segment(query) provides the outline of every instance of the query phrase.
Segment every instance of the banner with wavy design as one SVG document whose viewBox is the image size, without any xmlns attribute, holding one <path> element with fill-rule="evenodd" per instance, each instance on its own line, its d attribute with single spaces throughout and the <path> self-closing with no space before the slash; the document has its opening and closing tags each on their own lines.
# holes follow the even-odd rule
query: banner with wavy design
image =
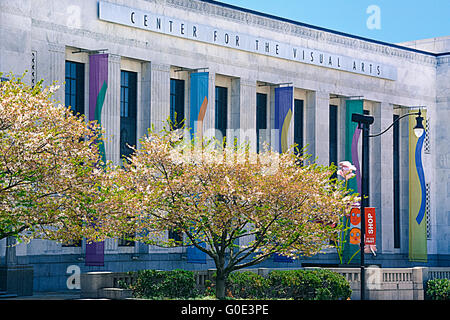
<svg viewBox="0 0 450 320">
<path fill-rule="evenodd" d="M 208 105 L 209 74 L 208 72 L 199 72 L 197 73 L 191 73 L 190 78 L 190 91 L 191 89 L 190 98 L 190 120 L 189 124 L 192 136 L 195 135 L 201 140 L 203 136 L 203 124 L 207 109 Z"/>
<path fill-rule="evenodd" d="M 416 124 L 416 120 L 415 117 L 409 117 L 409 261 L 426 262 L 427 260 L 427 243 L 426 220 L 426 188 L 424 171 L 422 159 L 423 144 L 426 136 L 426 132 L 419 138 L 416 137 L 413 129 Z M 422 115 L 426 120 L 426 111 L 422 111 Z"/>
<path fill-rule="evenodd" d="M 359 157 L 360 155 L 360 142 L 362 135 L 361 129 L 359 129 L 357 123 L 352 121 L 352 113 L 363 114 L 363 100 L 346 100 L 346 117 L 345 126 L 346 130 L 345 147 L 345 159 L 342 160 L 350 161 L 356 168 L 356 177 L 348 181 L 347 187 L 353 191 L 353 193 L 361 194 L 361 177 Z M 360 219 L 357 223 L 350 218 L 344 218 L 344 224 L 349 227 L 350 232 L 345 233 L 346 237 L 344 245 L 343 258 L 342 263 L 346 264 L 357 263 L 360 261 L 360 237 L 361 233 L 360 228 Z"/>
<path fill-rule="evenodd" d="M 289 147 L 288 142 L 288 135 L 292 117 L 293 113 L 293 87 L 280 87 L 275 89 L 275 118 L 274 129 L 278 131 L 278 138 L 275 147 L 280 153 L 287 151 Z"/>
<path fill-rule="evenodd" d="M 96 121 L 100 124 L 102 124 L 101 119 L 101 114 L 105 99 L 108 85 L 108 54 L 93 54 L 89 56 L 89 108 L 88 121 Z M 85 266 L 104 266 L 104 242 L 93 242 L 91 243 L 86 243 L 86 251 Z M 104 164 L 106 161 L 105 149 L 104 146 L 103 141 L 99 141 L 99 150 Z"/>
</svg>

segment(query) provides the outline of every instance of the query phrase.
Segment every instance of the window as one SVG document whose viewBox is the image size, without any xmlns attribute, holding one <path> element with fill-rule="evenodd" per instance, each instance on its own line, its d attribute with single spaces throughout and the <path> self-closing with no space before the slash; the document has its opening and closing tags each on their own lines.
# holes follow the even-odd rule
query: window
<svg viewBox="0 0 450 320">
<path fill-rule="evenodd" d="M 303 126 L 304 118 L 304 101 L 302 100 L 295 99 L 294 102 L 294 143 L 297 144 L 298 152 L 296 149 L 295 152 L 296 154 L 301 151 L 304 145 L 303 144 L 303 132 L 304 124 Z"/>
<path fill-rule="evenodd" d="M 183 120 L 185 119 L 184 111 L 185 85 L 185 80 L 170 79 L 170 118 L 173 123 L 175 123 L 175 129 L 181 128 Z"/>
<path fill-rule="evenodd" d="M 135 245 L 135 241 L 129 240 L 126 238 L 119 238 L 118 241 L 118 246 L 121 247 L 133 247 Z M 129 236 L 133 237 L 135 235 L 133 234 Z"/>
<path fill-rule="evenodd" d="M 70 61 L 65 61 L 65 105 L 73 110 L 74 114 L 84 114 L 84 79 L 85 75 L 84 70 L 84 64 Z"/>
<path fill-rule="evenodd" d="M 215 91 L 215 129 L 221 132 L 222 138 L 226 138 L 227 120 L 227 96 L 228 90 L 226 87 L 222 87 L 216 86 Z"/>
<path fill-rule="evenodd" d="M 136 146 L 137 142 L 136 132 L 137 124 L 137 72 L 121 71 L 121 80 L 120 103 L 120 156 L 121 158 L 130 156 L 134 151 L 128 146 Z"/>
<path fill-rule="evenodd" d="M 329 108 L 329 163 L 332 164 L 332 163 L 337 166 L 338 164 L 338 107 L 335 105 L 330 105 Z M 332 178 L 337 178 L 336 173 L 334 173 Z"/>
<path fill-rule="evenodd" d="M 168 234 L 168 238 L 174 240 L 175 244 L 182 244 L 183 240 L 183 233 L 175 230 L 176 229 L 169 229 Z"/>
<path fill-rule="evenodd" d="M 264 130 L 268 129 L 267 128 L 267 94 L 257 93 L 256 114 L 256 129 L 257 139 L 256 143 L 257 153 L 263 147 L 261 142 L 262 142 L 261 136 L 264 135 Z M 262 132 L 260 131 L 263 130 Z"/>
<path fill-rule="evenodd" d="M 399 157 L 400 151 L 400 144 L 399 123 L 397 120 L 399 119 L 399 115 L 393 115 L 393 120 L 394 124 L 393 129 L 393 216 L 394 238 L 394 248 L 400 248 L 400 161 Z"/>
<path fill-rule="evenodd" d="M 82 243 L 82 242 L 81 238 L 80 240 L 68 240 L 62 243 L 62 247 L 81 247 Z"/>
</svg>

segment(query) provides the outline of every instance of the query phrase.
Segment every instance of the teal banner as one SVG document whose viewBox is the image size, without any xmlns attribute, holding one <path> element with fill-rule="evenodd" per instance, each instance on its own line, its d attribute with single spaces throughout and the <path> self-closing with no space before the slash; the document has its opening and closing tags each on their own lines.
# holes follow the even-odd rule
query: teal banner
<svg viewBox="0 0 450 320">
<path fill-rule="evenodd" d="M 350 161 L 356 168 L 356 177 L 349 180 L 347 186 L 347 188 L 352 190 L 355 193 L 361 194 L 361 179 L 359 159 L 359 151 L 358 144 L 362 135 L 357 123 L 352 122 L 352 114 L 354 113 L 363 114 L 363 100 L 346 100 L 346 120 L 345 125 L 346 129 L 345 138 L 345 160 Z M 347 228 L 344 235 L 345 237 L 342 264 L 359 264 L 360 258 L 360 239 L 361 235 L 360 224 L 360 214 L 359 209 L 351 211 L 354 217 L 344 218 L 344 223 Z"/>
<path fill-rule="evenodd" d="M 201 72 L 199 73 L 191 73 L 190 78 L 190 88 L 191 92 L 190 97 L 190 119 L 189 124 L 190 128 L 191 136 L 196 135 L 199 137 L 203 137 L 203 123 L 208 106 L 208 99 L 209 77 L 209 72 Z"/>
</svg>

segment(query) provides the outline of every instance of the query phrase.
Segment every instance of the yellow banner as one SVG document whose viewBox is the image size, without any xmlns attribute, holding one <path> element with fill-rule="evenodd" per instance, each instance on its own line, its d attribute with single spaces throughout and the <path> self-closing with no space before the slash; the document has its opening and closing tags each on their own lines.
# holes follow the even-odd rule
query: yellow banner
<svg viewBox="0 0 450 320">
<path fill-rule="evenodd" d="M 426 189 L 424 172 L 422 158 L 423 144 L 426 136 L 426 132 L 419 138 L 416 137 L 413 129 L 416 124 L 416 118 L 410 115 L 409 120 L 409 261 L 426 262 L 427 260 L 427 248 L 426 225 Z M 426 116 L 426 111 L 421 111 L 425 122 Z"/>
</svg>

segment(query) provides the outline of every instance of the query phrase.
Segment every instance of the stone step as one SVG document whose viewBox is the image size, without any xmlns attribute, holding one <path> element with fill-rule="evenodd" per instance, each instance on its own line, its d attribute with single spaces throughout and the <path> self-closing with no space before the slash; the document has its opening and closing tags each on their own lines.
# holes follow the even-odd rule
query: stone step
<svg viewBox="0 0 450 320">
<path fill-rule="evenodd" d="M 17 294 L 9 294 L 5 291 L 0 291 L 0 299 L 14 298 L 18 296 Z"/>
</svg>

